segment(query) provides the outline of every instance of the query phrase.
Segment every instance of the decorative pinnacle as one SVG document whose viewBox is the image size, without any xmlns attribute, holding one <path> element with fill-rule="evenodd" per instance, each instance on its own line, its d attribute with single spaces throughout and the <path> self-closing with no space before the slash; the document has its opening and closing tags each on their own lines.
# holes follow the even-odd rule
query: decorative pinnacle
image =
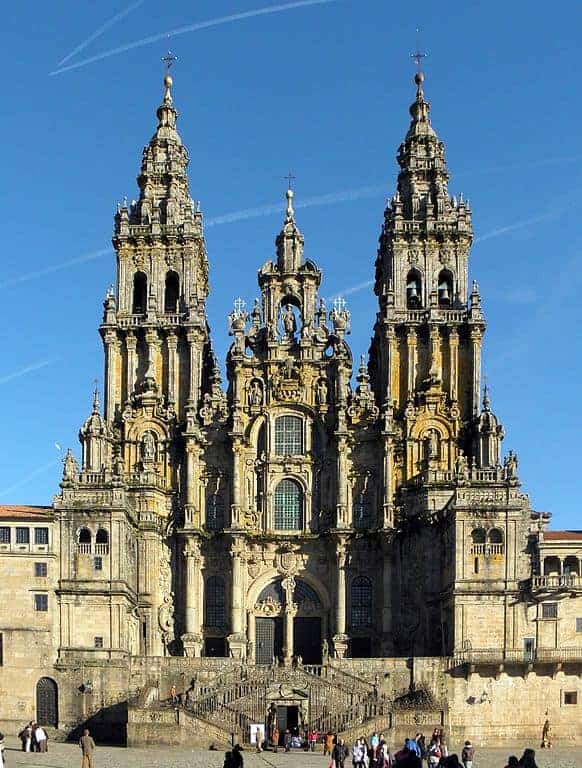
<svg viewBox="0 0 582 768">
<path fill-rule="evenodd" d="M 98 380 L 94 378 L 94 387 L 93 410 L 93 414 L 99 414 L 100 410 L 99 392 L 98 385 Z"/>
<path fill-rule="evenodd" d="M 411 53 L 410 56 L 415 62 L 417 67 L 417 72 L 414 79 L 417 86 L 417 99 L 421 101 L 423 97 L 422 84 L 424 80 L 424 75 L 422 71 L 422 61 L 427 55 L 426 51 L 421 50 L 419 42 L 420 34 L 420 28 L 416 28 L 417 38 L 417 47 L 416 52 Z"/>
<path fill-rule="evenodd" d="M 171 51 L 168 51 L 165 57 L 162 58 L 162 60 L 165 64 L 166 70 L 166 74 L 164 80 L 165 91 L 164 98 L 164 104 L 172 104 L 171 88 L 173 84 L 173 80 L 170 74 L 170 69 L 173 63 L 177 61 L 177 57 L 173 55 Z"/>
<path fill-rule="evenodd" d="M 489 411 L 491 403 L 489 393 L 489 389 L 486 377 L 485 379 L 483 395 L 483 407 L 484 411 Z"/>
</svg>

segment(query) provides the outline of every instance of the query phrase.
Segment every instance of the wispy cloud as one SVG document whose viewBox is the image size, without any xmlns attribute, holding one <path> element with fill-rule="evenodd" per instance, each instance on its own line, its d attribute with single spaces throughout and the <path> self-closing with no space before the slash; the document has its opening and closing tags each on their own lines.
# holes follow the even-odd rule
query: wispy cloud
<svg viewBox="0 0 582 768">
<path fill-rule="evenodd" d="M 48 366 L 54 362 L 53 358 L 32 363 L 3 376 L 0 376 L 0 385 L 4 384 L 19 378 L 27 374 Z"/>
<path fill-rule="evenodd" d="M 0 289 L 30 281 L 46 275 L 66 269 L 73 266 L 95 260 L 113 252 L 111 247 L 110 247 L 87 253 L 77 257 L 30 272 L 17 275 L 0 282 Z"/>
<path fill-rule="evenodd" d="M 0 497 L 5 497 L 29 483 L 38 476 L 44 473 L 50 469 L 57 466 L 60 463 L 61 459 L 54 459 L 38 467 L 23 477 L 18 481 L 0 491 Z"/>
<path fill-rule="evenodd" d="M 543 221 L 551 219 L 559 216 L 563 209 L 555 210 L 519 221 L 508 225 L 497 228 L 475 238 L 473 242 L 475 244 L 486 241 L 493 238 L 537 224 Z"/>
<path fill-rule="evenodd" d="M 385 190 L 385 185 L 374 185 L 366 186 L 304 198 L 294 201 L 294 206 L 296 210 L 320 206 L 380 196 Z M 205 220 L 205 226 L 210 227 L 218 225 L 232 223 L 249 219 L 267 216 L 285 211 L 286 205 L 281 202 L 252 208 L 244 209 L 211 217 Z"/>
<path fill-rule="evenodd" d="M 80 43 L 70 52 L 58 62 L 57 67 L 61 67 L 69 60 L 88 46 L 139 6 L 143 4 L 144 0 L 138 0 L 126 7 L 112 17 L 95 30 L 92 34 Z"/>
<path fill-rule="evenodd" d="M 72 64 L 57 69 L 49 73 L 52 76 L 85 66 L 128 51 L 176 36 L 246 19 L 297 9 L 304 7 L 333 3 L 338 0 L 297 0 L 295 1 L 256 9 L 220 17 L 202 22 L 195 23 L 162 33 L 154 34 L 109 50 Z"/>
</svg>

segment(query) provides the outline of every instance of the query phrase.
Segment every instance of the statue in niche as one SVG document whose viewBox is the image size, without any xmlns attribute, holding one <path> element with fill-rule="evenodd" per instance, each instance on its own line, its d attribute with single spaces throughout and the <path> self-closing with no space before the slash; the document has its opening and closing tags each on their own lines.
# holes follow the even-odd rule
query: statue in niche
<svg viewBox="0 0 582 768">
<path fill-rule="evenodd" d="M 263 401 L 263 392 L 261 384 L 258 380 L 254 379 L 251 384 L 249 389 L 248 400 L 250 406 L 258 406 L 262 405 Z"/>
<path fill-rule="evenodd" d="M 282 311 L 282 322 L 285 333 L 290 337 L 293 337 L 297 329 L 296 319 L 291 305 L 289 303 L 283 313 Z"/>
<path fill-rule="evenodd" d="M 463 479 L 467 479 L 469 474 L 468 469 L 468 462 L 466 457 L 462 449 L 459 449 L 458 455 L 455 461 L 455 472 L 457 477 Z"/>
<path fill-rule="evenodd" d="M 319 379 L 316 385 L 315 399 L 317 405 L 326 405 L 328 400 L 328 385 L 325 379 Z"/>
<path fill-rule="evenodd" d="M 437 460 L 439 457 L 439 445 L 438 434 L 435 429 L 431 429 L 428 433 L 425 439 L 426 451 L 426 455 L 428 460 Z"/>
<path fill-rule="evenodd" d="M 154 435 L 150 430 L 144 434 L 141 443 L 141 457 L 144 464 L 150 464 L 155 462 L 156 458 L 156 439 Z"/>
</svg>

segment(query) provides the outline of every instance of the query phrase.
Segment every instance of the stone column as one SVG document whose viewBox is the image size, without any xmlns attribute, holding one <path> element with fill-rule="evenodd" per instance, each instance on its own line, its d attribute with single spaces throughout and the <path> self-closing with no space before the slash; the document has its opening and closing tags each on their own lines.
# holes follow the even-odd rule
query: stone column
<svg viewBox="0 0 582 768">
<path fill-rule="evenodd" d="M 187 442 L 186 449 L 186 469 L 185 488 L 186 492 L 185 497 L 185 525 L 188 527 L 200 527 L 202 523 L 201 516 L 201 511 L 197 503 L 197 467 L 200 449 L 191 439 Z"/>
<path fill-rule="evenodd" d="M 198 541 L 192 540 L 187 543 L 183 553 L 185 564 L 186 577 L 185 584 L 185 633 L 181 636 L 186 657 L 201 657 L 202 647 L 200 589 L 200 545 Z"/>
<path fill-rule="evenodd" d="M 105 420 L 111 422 L 115 415 L 116 379 L 116 370 L 118 347 L 117 333 L 113 330 L 109 330 L 104 334 L 105 356 Z"/>
<path fill-rule="evenodd" d="M 339 438 L 338 443 L 337 470 L 337 519 L 336 524 L 338 528 L 342 528 L 347 527 L 347 443 L 345 438 Z"/>
<path fill-rule="evenodd" d="M 442 372 L 440 348 L 440 334 L 438 326 L 432 326 L 430 329 L 430 360 L 429 379 L 432 381 L 441 381 Z"/>
<path fill-rule="evenodd" d="M 407 382 L 408 394 L 415 392 L 416 376 L 417 346 L 417 336 L 415 328 L 408 329 L 407 338 Z"/>
<path fill-rule="evenodd" d="M 177 403 L 177 393 L 178 373 L 176 368 L 177 354 L 177 337 L 176 333 L 172 328 L 167 333 L 168 363 L 168 400 L 172 403 Z"/>
<path fill-rule="evenodd" d="M 293 601 L 293 597 L 295 588 L 295 579 L 291 576 L 282 580 L 282 585 L 285 597 L 284 614 L 284 628 L 283 643 L 284 665 L 291 665 L 294 653 L 293 621 L 297 612 L 297 608 Z"/>
<path fill-rule="evenodd" d="M 459 338 L 457 330 L 454 327 L 449 334 L 450 367 L 450 397 L 453 402 L 458 400 L 458 360 Z"/>
<path fill-rule="evenodd" d="M 393 517 L 392 488 L 393 484 L 391 438 L 385 435 L 383 442 L 383 493 L 382 506 L 383 512 L 381 524 L 385 528 L 389 528 L 393 527 Z"/>
<path fill-rule="evenodd" d="M 148 368 L 146 372 L 146 376 L 149 375 L 153 377 L 158 387 L 160 384 L 159 378 L 161 374 L 158 363 L 159 349 L 160 339 L 157 331 L 153 329 L 148 329 L 145 334 L 145 338 L 147 346 L 148 364 Z"/>
<path fill-rule="evenodd" d="M 231 566 L 232 577 L 231 586 L 231 633 L 228 638 L 229 644 L 229 649 L 232 657 L 240 659 L 244 658 L 244 650 L 246 646 L 246 639 L 243 633 L 243 575 L 242 571 L 243 561 L 244 540 L 235 538 L 232 542 L 231 549 L 231 557 L 232 561 Z"/>
<path fill-rule="evenodd" d="M 480 407 L 480 392 L 481 370 L 481 340 L 482 336 L 480 328 L 472 328 L 470 333 L 472 348 L 472 360 L 473 364 L 472 377 L 472 399 L 471 406 L 473 415 L 478 415 Z"/>
<path fill-rule="evenodd" d="M 392 388 L 392 381 L 394 366 L 397 354 L 397 340 L 395 331 L 393 327 L 389 326 L 386 330 L 387 352 L 387 361 L 386 374 L 387 378 L 386 385 L 386 399 L 388 403 L 392 402 L 393 395 Z"/>
<path fill-rule="evenodd" d="M 336 633 L 333 638 L 334 648 L 336 657 L 342 658 L 346 655 L 349 639 L 346 633 L 346 573 L 347 557 L 345 541 L 340 539 L 337 544 L 336 605 L 335 627 Z"/>
<path fill-rule="evenodd" d="M 240 523 L 241 499 L 242 494 L 241 483 L 241 453 L 242 449 L 241 442 L 237 439 L 233 439 L 233 471 L 232 494 L 231 515 L 230 526 L 233 528 L 240 528 Z"/>
<path fill-rule="evenodd" d="M 136 354 L 137 340 L 135 333 L 131 329 L 127 331 L 125 340 L 127 353 L 127 386 L 126 399 L 130 398 L 134 391 L 136 380 L 137 356 Z"/>
<path fill-rule="evenodd" d="M 199 361 L 200 361 L 200 354 L 199 345 L 200 335 L 197 331 L 191 330 L 187 332 L 187 338 L 189 350 L 189 373 L 188 404 L 191 406 L 197 406 L 200 396 L 200 385 L 201 373 Z"/>
</svg>

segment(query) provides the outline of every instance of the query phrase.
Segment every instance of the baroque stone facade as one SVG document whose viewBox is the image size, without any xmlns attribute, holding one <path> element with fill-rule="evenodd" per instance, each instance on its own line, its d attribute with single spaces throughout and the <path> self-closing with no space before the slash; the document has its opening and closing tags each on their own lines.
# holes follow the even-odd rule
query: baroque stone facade
<svg viewBox="0 0 582 768">
<path fill-rule="evenodd" d="M 192 693 L 201 696 L 241 666 L 297 668 L 301 684 L 315 691 L 325 675 L 332 687 L 360 678 L 368 718 L 383 716 L 405 687 L 412 696 L 419 686 L 446 710 L 452 730 L 470 726 L 473 733 L 500 733 L 500 727 L 535 729 L 546 711 L 574 734 L 582 659 L 581 534 L 545 531 L 549 515 L 534 513 L 519 483 L 517 455 L 501 457 L 502 427 L 481 384 L 481 348 L 485 325 L 478 285 L 467 278 L 472 231 L 470 202 L 449 195 L 444 146 L 432 126 L 419 72 L 408 132 L 398 151 L 398 188 L 385 209 L 376 264 L 375 289 L 378 308 L 369 355 L 355 366 L 346 340 L 351 316 L 343 299 L 328 308 L 319 294 L 322 275 L 316 264 L 303 256 L 304 238 L 296 222 L 291 188 L 274 256 L 258 270 L 259 297 L 249 309 L 238 299 L 229 317 L 232 342 L 226 361 L 226 390 L 212 346 L 205 305 L 210 286 L 202 214 L 190 197 L 187 174 L 188 154 L 178 135 L 169 74 L 154 135 L 143 151 L 137 200 L 118 206 L 113 241 L 117 256 L 117 287 L 107 292 L 100 331 L 106 356 L 103 414 L 96 391 L 91 414 L 80 430 L 81 464 L 67 452 L 60 493 L 42 515 L 50 531 L 46 618 L 32 627 L 19 615 L 4 615 L 3 694 L 7 719 L 16 720 L 56 695 L 53 724 L 67 728 L 157 685 L 159 691 L 172 680 L 183 689 L 195 669 L 208 683 Z M 22 630 L 41 642 L 40 663 L 19 679 Z M 12 532 L 0 546 L 2 564 L 30 562 L 36 552 L 17 548 Z M 526 717 L 511 716 L 513 684 L 535 693 Z M 11 567 L 4 607 L 30 590 Z M 54 681 L 55 690 L 39 694 L 30 676 Z M 32 527 L 40 512 L 18 508 Z M 197 715 L 221 728 L 199 704 Z M 495 715 L 485 704 L 498 700 Z"/>
</svg>

